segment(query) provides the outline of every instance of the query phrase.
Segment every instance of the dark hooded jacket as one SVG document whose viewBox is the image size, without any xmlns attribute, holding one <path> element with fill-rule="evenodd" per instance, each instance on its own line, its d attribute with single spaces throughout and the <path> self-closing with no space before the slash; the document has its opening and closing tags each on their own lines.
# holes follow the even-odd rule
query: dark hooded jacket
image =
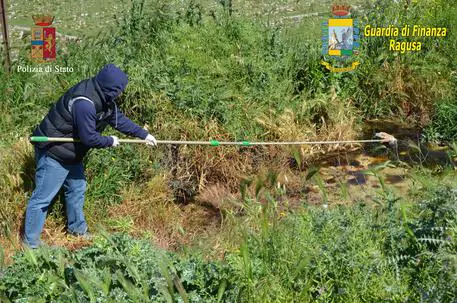
<svg viewBox="0 0 457 303">
<path fill-rule="evenodd" d="M 84 80 L 72 87 L 55 103 L 46 116 L 33 132 L 33 136 L 74 138 L 78 139 L 78 134 L 75 134 L 71 109 L 72 104 L 79 97 L 83 97 L 90 100 L 95 108 L 96 118 L 95 128 L 98 133 L 101 133 L 109 123 L 117 114 L 117 109 L 114 99 L 121 94 L 124 90 L 128 82 L 127 75 L 113 64 L 107 64 L 95 77 Z M 35 146 L 40 149 L 44 149 L 49 156 L 63 163 L 68 164 L 80 162 L 91 147 L 79 142 L 64 143 L 54 142 L 36 142 Z M 107 138 L 110 140 L 109 145 L 113 144 L 112 138 Z"/>
</svg>

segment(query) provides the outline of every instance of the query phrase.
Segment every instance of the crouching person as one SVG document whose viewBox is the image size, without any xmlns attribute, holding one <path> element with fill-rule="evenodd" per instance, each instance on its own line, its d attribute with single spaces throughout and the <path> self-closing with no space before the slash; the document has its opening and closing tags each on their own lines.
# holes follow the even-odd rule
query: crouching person
<svg viewBox="0 0 457 303">
<path fill-rule="evenodd" d="M 68 233 L 90 239 L 90 235 L 83 211 L 84 199 L 86 188 L 86 181 L 82 162 L 87 152 L 92 148 L 107 148 L 119 145 L 119 139 L 115 136 L 102 136 L 101 133 L 108 124 L 124 134 L 144 139 L 146 143 L 156 146 L 157 142 L 153 136 L 125 116 L 117 107 L 115 100 L 126 88 L 128 81 L 127 75 L 113 64 L 108 64 L 94 77 L 82 81 L 69 89 L 53 106 L 49 112 L 33 132 L 33 136 L 60 137 L 79 139 L 79 142 L 34 142 L 36 168 L 35 187 L 27 206 L 25 217 L 24 236 L 23 240 L 24 244 L 32 248 L 40 246 L 40 237 L 51 202 L 62 187 L 64 191 Z"/>
</svg>

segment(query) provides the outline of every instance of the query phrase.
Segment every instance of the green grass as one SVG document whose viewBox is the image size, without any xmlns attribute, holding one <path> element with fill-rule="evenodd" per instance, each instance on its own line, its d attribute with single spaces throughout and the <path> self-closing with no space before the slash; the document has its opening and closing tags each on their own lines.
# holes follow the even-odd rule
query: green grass
<svg viewBox="0 0 457 303">
<path fill-rule="evenodd" d="M 327 210 L 300 205 L 297 210 L 288 212 L 285 195 L 274 189 L 276 178 L 258 178 L 259 171 L 280 168 L 299 176 L 312 156 L 328 150 L 253 149 L 184 147 L 175 149 L 163 146 L 154 150 L 141 146 L 125 146 L 116 149 L 94 150 L 86 160 L 88 183 L 86 216 L 92 228 L 101 223 L 115 230 L 131 231 L 138 218 L 156 218 L 181 224 L 181 205 L 174 205 L 179 215 L 166 213 L 168 201 L 192 203 L 201 190 L 210 185 L 223 184 L 235 195 L 242 196 L 240 211 L 219 211 L 221 229 L 191 234 L 185 225 L 172 229 L 197 242 L 224 240 L 223 247 L 237 248 L 239 253 L 227 251 L 225 260 L 214 261 L 215 248 L 202 242 L 200 251 L 170 253 L 167 260 L 162 251 L 148 242 L 120 236 L 99 238 L 92 247 L 72 252 L 63 250 L 45 250 L 17 255 L 15 263 L 6 269 L 6 280 L 0 281 L 0 290 L 12 298 L 37 295 L 46 300 L 91 301 L 97 296 L 107 301 L 142 301 L 146 295 L 164 301 L 218 302 L 218 298 L 228 302 L 292 302 L 320 301 L 326 302 L 391 301 L 453 301 L 456 281 L 450 270 L 455 267 L 455 198 L 452 190 L 432 194 L 433 188 L 445 181 L 427 170 L 416 172 L 411 192 L 418 204 L 397 200 L 392 193 L 379 195 L 376 207 L 369 201 L 357 206 L 331 207 Z M 103 17 L 94 17 L 102 2 L 86 2 L 84 8 L 89 14 L 74 33 L 87 35 L 78 43 L 70 43 L 59 50 L 59 64 L 74 67 L 74 73 L 56 74 L 0 73 L 1 110 L 4 114 L 0 122 L 0 193 L 4 207 L 0 209 L 1 243 L 15 243 L 26 201 L 33 189 L 33 153 L 25 139 L 61 94 L 82 79 L 93 76 L 105 63 L 114 62 L 129 74 L 129 85 L 122 98 L 121 109 L 139 125 L 147 124 L 158 139 L 278 140 L 356 138 L 366 118 L 406 120 L 408 124 L 422 126 L 431 118 L 431 131 L 446 137 L 452 136 L 453 100 L 455 96 L 455 33 L 419 54 L 397 55 L 386 51 L 386 42 L 379 39 L 364 40 L 360 66 L 354 73 L 331 74 L 321 64 L 320 17 L 307 18 L 297 23 L 272 24 L 288 14 L 319 11 L 328 5 L 303 1 L 233 2 L 233 15 L 217 1 L 186 1 L 182 3 L 154 1 L 125 2 L 122 9 L 110 8 Z M 370 22 L 388 24 L 401 17 L 401 21 L 443 24 L 450 28 L 455 24 L 456 6 L 452 3 L 421 3 L 404 13 L 389 0 L 365 13 Z M 57 17 L 59 31 L 72 35 L 71 26 L 80 21 L 81 2 L 41 2 L 41 11 L 52 10 Z M 137 201 L 154 202 L 121 218 L 109 218 L 108 213 L 116 206 Z M 34 11 L 24 2 L 14 2 L 19 25 Z M 27 58 L 30 49 L 23 47 L 14 65 L 33 65 Z M 63 228 L 64 219 L 58 207 L 47 220 Z M 324 199 L 332 198 L 321 178 L 315 178 Z M 350 196 L 350 189 L 341 184 L 342 196 Z M 456 175 L 448 171 L 447 182 Z M 303 188 L 308 180 L 299 180 Z M 424 192 L 431 200 L 423 201 Z M 149 185 L 159 180 L 160 186 Z M 423 227 L 430 233 L 420 233 Z"/>
<path fill-rule="evenodd" d="M 250 204 L 258 221 L 253 225 L 238 225 L 244 239 L 237 252 L 228 253 L 222 261 L 204 261 L 196 251 L 181 255 L 166 253 L 152 246 L 146 240 L 135 240 L 121 234 L 110 236 L 105 233 L 95 241 L 93 246 L 73 252 L 57 249 L 42 248 L 36 251 L 26 251 L 15 256 L 15 263 L 6 269 L 0 284 L 0 291 L 12 300 L 40 297 L 46 300 L 68 301 L 88 301 L 111 302 L 115 300 L 142 302 L 154 301 L 159 302 L 281 302 L 310 302 L 425 301 L 450 302 L 456 298 L 457 281 L 456 234 L 457 197 L 455 191 L 443 188 L 435 192 L 432 198 L 411 204 L 386 195 L 378 207 L 363 205 L 324 209 L 311 207 L 284 217 L 280 216 L 274 199 L 258 208 L 254 200 Z"/>
<path fill-rule="evenodd" d="M 98 37 L 88 38 L 79 43 L 71 43 L 59 52 L 59 64 L 74 67 L 74 73 L 33 74 L 14 72 L 9 76 L 1 74 L 0 89 L 5 97 L 5 102 L 0 103 L 0 109 L 7 113 L 0 122 L 2 133 L 7 135 L 2 143 L 6 150 L 21 137 L 27 136 L 46 113 L 49 107 L 69 87 L 84 78 L 92 76 L 107 62 L 114 62 L 129 73 L 130 83 L 123 97 L 122 109 L 140 125 L 149 124 L 153 133 L 159 138 L 185 139 L 282 140 L 286 139 L 333 138 L 344 129 L 348 137 L 354 134 L 347 129 L 357 129 L 363 119 L 368 117 L 408 119 L 411 124 L 419 123 L 437 108 L 444 96 L 451 98 L 454 93 L 450 71 L 454 63 L 451 56 L 455 36 L 451 33 L 440 49 L 428 49 L 421 54 L 401 57 L 386 52 L 380 41 L 372 40 L 364 42 L 362 59 L 363 63 L 355 73 L 333 74 L 326 71 L 321 64 L 320 41 L 310 33 L 308 20 L 293 26 L 276 27 L 239 15 L 228 16 L 220 3 L 213 3 L 209 6 L 190 1 L 178 7 L 167 3 L 135 1 L 124 4 L 131 9 L 122 12 L 113 27 L 107 29 Z M 114 190 L 132 182 L 140 182 L 150 176 L 152 171 L 144 168 L 153 160 L 164 170 L 172 168 L 166 151 L 160 150 L 158 160 L 140 148 L 142 156 L 133 162 L 119 160 L 136 153 L 126 147 L 116 151 L 96 151 L 89 159 L 89 181 L 92 185 L 88 193 L 89 200 L 98 200 L 110 193 L 110 197 L 102 204 L 110 204 L 121 199 Z M 189 149 L 179 159 L 187 164 L 179 166 L 178 175 L 188 175 L 194 188 L 198 185 L 206 164 L 192 159 L 201 159 L 207 154 L 197 149 Z M 437 10 L 438 20 L 451 27 L 455 8 L 451 3 L 443 7 L 428 4 Z M 376 10 L 367 13 L 372 22 L 391 22 L 399 13 L 391 6 L 390 13 L 380 17 Z M 33 64 L 27 60 L 29 49 L 22 49 L 16 65 Z M 403 17 L 411 21 L 420 10 L 430 8 L 424 4 Z M 437 113 L 438 127 L 453 129 Z M 106 157 L 119 159 L 108 167 Z M 25 5 L 17 1 L 17 7 L 25 9 Z M 424 14 L 423 21 L 429 21 L 431 17 Z M 435 74 L 437 68 L 443 71 L 441 75 Z M 405 104 L 411 107 L 408 113 Z"/>
<path fill-rule="evenodd" d="M 72 1 L 68 2 L 62 1 L 35 1 L 32 3 L 29 1 L 9 1 L 8 13 L 11 26 L 19 26 L 30 27 L 34 26 L 32 15 L 44 14 L 55 16 L 53 26 L 60 32 L 64 34 L 76 36 L 87 35 L 92 35 L 98 33 L 101 29 L 114 25 L 114 15 L 124 10 L 126 5 L 122 2 L 116 1 L 90 1 L 83 0 L 79 1 Z"/>
</svg>

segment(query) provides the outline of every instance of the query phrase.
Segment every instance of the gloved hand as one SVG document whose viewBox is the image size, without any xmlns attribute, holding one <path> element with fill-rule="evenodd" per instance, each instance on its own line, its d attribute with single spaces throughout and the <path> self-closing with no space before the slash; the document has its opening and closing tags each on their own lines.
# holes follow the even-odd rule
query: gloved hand
<svg viewBox="0 0 457 303">
<path fill-rule="evenodd" d="M 118 146 L 120 144 L 119 139 L 117 136 L 111 136 L 113 139 L 113 144 L 110 146 L 114 147 Z"/>
<path fill-rule="evenodd" d="M 155 138 L 150 134 L 149 133 L 145 139 L 146 140 L 146 144 L 153 146 L 157 146 L 157 142 Z"/>
</svg>

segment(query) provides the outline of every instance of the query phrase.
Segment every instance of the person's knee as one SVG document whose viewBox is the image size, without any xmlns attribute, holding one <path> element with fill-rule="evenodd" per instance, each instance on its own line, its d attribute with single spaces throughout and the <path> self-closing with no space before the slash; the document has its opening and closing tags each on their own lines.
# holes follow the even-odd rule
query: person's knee
<svg viewBox="0 0 457 303">
<path fill-rule="evenodd" d="M 85 192 L 86 190 L 86 181 L 82 179 L 80 180 L 72 180 L 72 181 L 67 183 L 64 188 L 66 194 L 80 194 Z"/>
<path fill-rule="evenodd" d="M 47 211 L 52 201 L 53 197 L 49 196 L 36 195 L 32 195 L 31 199 L 29 201 L 28 205 L 28 209 L 35 210 L 40 210 Z"/>
<path fill-rule="evenodd" d="M 84 195 L 84 192 L 85 194 L 87 188 L 85 180 L 84 182 L 79 182 L 75 184 L 72 186 L 72 190 L 75 194 Z"/>
<path fill-rule="evenodd" d="M 69 204 L 70 205 L 75 206 L 83 205 L 86 189 L 86 182 L 82 182 L 78 184 L 72 183 L 71 186 L 67 187 L 65 191 L 65 200 L 67 204 L 67 208 Z"/>
</svg>

